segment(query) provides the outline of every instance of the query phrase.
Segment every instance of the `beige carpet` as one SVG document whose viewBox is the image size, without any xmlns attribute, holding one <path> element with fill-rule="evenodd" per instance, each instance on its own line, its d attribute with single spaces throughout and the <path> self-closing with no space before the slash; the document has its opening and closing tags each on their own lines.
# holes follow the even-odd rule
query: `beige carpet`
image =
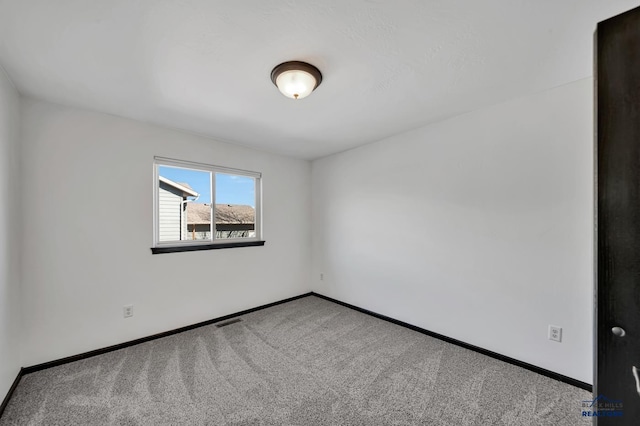
<svg viewBox="0 0 640 426">
<path fill-rule="evenodd" d="M 243 316 L 242 321 L 222 328 L 213 325 L 24 376 L 0 421 L 0 425 L 415 425 L 587 425 L 591 422 L 581 417 L 581 401 L 592 398 L 588 392 L 537 374 L 352 310 L 314 296 L 310 296 Z"/>
</svg>

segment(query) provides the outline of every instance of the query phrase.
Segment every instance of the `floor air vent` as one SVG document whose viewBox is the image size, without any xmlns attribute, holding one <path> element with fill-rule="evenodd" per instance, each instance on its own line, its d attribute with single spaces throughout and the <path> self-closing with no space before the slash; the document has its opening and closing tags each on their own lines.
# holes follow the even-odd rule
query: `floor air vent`
<svg viewBox="0 0 640 426">
<path fill-rule="evenodd" d="M 240 322 L 243 320 L 240 318 L 236 318 L 234 319 L 233 319 L 218 323 L 218 324 L 215 325 L 219 328 L 230 325 L 236 323 Z"/>
</svg>

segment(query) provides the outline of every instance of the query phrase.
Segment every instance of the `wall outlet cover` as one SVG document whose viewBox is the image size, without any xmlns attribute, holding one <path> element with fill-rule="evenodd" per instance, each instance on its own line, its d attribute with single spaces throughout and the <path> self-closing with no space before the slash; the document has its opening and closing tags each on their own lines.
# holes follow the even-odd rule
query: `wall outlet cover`
<svg viewBox="0 0 640 426">
<path fill-rule="evenodd" d="M 133 316 L 133 305 L 125 305 L 123 308 L 123 316 L 124 318 L 128 318 Z"/>
<path fill-rule="evenodd" d="M 560 342 L 562 341 L 562 327 L 557 326 L 553 325 L 549 325 L 548 338 L 553 341 Z"/>
</svg>

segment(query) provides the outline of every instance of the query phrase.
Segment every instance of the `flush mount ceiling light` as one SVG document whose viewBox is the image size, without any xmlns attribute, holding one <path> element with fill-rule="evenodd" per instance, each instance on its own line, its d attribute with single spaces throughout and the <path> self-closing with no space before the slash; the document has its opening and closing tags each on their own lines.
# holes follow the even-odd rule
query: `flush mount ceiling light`
<svg viewBox="0 0 640 426">
<path fill-rule="evenodd" d="M 283 95 L 293 99 L 301 99 L 309 95 L 315 88 L 319 86 L 322 80 L 322 74 L 315 66 L 301 61 L 289 61 L 276 66 L 271 73 L 271 80 L 278 88 Z"/>
</svg>

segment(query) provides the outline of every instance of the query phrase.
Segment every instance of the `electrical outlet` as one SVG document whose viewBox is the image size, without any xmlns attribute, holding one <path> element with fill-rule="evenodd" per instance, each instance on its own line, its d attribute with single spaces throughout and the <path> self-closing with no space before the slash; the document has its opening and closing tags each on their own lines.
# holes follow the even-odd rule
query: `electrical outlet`
<svg viewBox="0 0 640 426">
<path fill-rule="evenodd" d="M 320 280 L 323 281 L 324 279 L 324 274 L 322 273 L 320 273 Z"/>
<path fill-rule="evenodd" d="M 562 341 L 562 328 L 558 326 L 550 325 L 549 324 L 548 338 L 553 341 L 560 342 Z"/>
<path fill-rule="evenodd" d="M 128 318 L 133 316 L 133 305 L 125 305 L 123 308 L 123 316 L 124 318 Z"/>
</svg>

